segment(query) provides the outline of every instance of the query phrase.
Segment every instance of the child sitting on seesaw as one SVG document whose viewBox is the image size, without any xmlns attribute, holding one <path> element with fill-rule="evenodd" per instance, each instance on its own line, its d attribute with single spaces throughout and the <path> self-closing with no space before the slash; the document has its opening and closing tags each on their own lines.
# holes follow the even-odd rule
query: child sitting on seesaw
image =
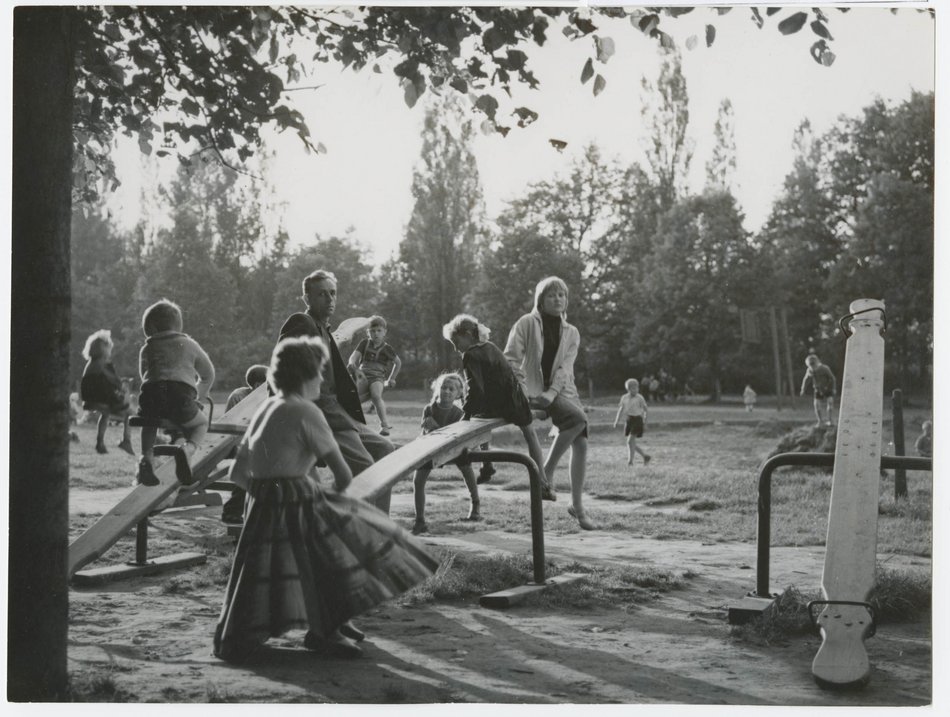
<svg viewBox="0 0 950 717">
<path fill-rule="evenodd" d="M 634 453 L 638 453 L 643 457 L 644 466 L 650 462 L 651 456 L 645 453 L 636 443 L 636 439 L 643 436 L 648 408 L 646 401 L 639 392 L 639 381 L 631 378 L 624 383 L 628 393 L 622 395 L 613 426 L 616 428 L 622 415 L 626 417 L 624 431 L 626 438 L 628 450 L 628 465 L 632 465 Z"/>
<path fill-rule="evenodd" d="M 432 383 L 432 401 L 423 409 L 422 430 L 424 434 L 461 420 L 464 414 L 457 402 L 464 394 L 464 380 L 458 373 L 443 373 Z M 425 486 L 432 469 L 432 462 L 416 470 L 414 477 L 415 522 L 411 532 L 416 535 L 427 532 L 428 528 L 425 519 Z M 481 517 L 479 511 L 480 504 L 476 478 L 470 463 L 457 465 L 469 491 L 471 503 L 468 516 L 462 520 L 477 521 Z"/>
<path fill-rule="evenodd" d="M 268 638 L 293 629 L 308 629 L 303 641 L 303 648 L 339 657 L 358 657 L 363 634 L 349 619 L 406 590 L 431 575 L 439 565 L 426 549 L 373 505 L 344 494 L 353 477 L 325 417 L 314 401 L 320 397 L 323 367 L 329 358 L 329 349 L 319 337 L 284 338 L 273 351 L 268 380 L 275 394 L 261 403 L 239 445 L 229 477 L 248 492 L 246 519 L 238 542 L 214 641 L 214 655 L 230 662 L 241 662 Z M 335 490 L 326 489 L 311 475 L 318 457 L 322 459 L 333 474 Z"/>
<path fill-rule="evenodd" d="M 547 481 L 544 471 L 544 460 L 540 442 L 532 426 L 533 416 L 527 397 L 505 356 L 497 346 L 488 340 L 490 331 L 472 315 L 460 314 L 443 326 L 443 336 L 450 341 L 462 356 L 462 367 L 466 382 L 466 397 L 462 407 L 464 420 L 474 417 L 481 418 L 504 418 L 520 428 L 528 446 L 529 454 L 537 465 L 541 481 L 542 499 L 556 501 L 556 496 Z"/>
<path fill-rule="evenodd" d="M 180 442 L 187 456 L 192 456 L 208 430 L 208 422 L 201 402 L 205 400 L 215 377 L 215 370 L 207 354 L 195 340 L 182 332 L 183 322 L 181 309 L 173 302 L 163 299 L 148 307 L 143 314 L 142 328 L 147 340 L 141 349 L 139 363 L 142 382 L 139 399 L 139 416 L 149 419 L 162 419 L 171 423 L 184 437 Z M 142 426 L 142 454 L 137 479 L 140 484 L 151 486 L 159 484 L 152 465 L 153 451 L 157 433 L 157 426 Z"/>
<path fill-rule="evenodd" d="M 383 399 L 383 389 L 395 387 L 395 378 L 401 367 L 401 360 L 391 345 L 385 342 L 387 331 L 387 323 L 383 317 L 374 314 L 370 319 L 367 335 L 357 346 L 349 358 L 348 367 L 356 382 L 361 397 L 367 392 L 380 420 L 380 435 L 389 436 L 391 428 L 388 421 L 385 403 Z"/>
<path fill-rule="evenodd" d="M 105 443 L 105 435 L 110 416 L 115 415 L 123 420 L 123 437 L 118 447 L 131 455 L 135 455 L 130 438 L 129 413 L 130 408 L 127 395 L 111 361 L 113 346 L 110 330 L 102 329 L 95 332 L 88 337 L 81 355 L 87 360 L 81 380 L 80 394 L 86 410 L 100 412 L 97 427 L 96 452 L 100 454 L 108 453 Z"/>
</svg>

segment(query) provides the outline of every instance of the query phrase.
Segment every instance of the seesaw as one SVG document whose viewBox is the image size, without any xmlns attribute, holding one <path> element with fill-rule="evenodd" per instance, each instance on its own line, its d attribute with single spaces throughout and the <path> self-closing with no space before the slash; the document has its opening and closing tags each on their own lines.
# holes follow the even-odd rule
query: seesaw
<svg viewBox="0 0 950 717">
<path fill-rule="evenodd" d="M 266 386 L 260 386 L 218 421 L 211 424 L 207 436 L 192 457 L 190 471 L 192 482 L 185 486 L 178 476 L 186 474 L 180 463 L 180 454 L 160 457 L 161 450 L 156 453 L 155 474 L 159 481 L 155 486 L 138 485 L 114 507 L 70 544 L 68 552 L 68 576 L 76 584 L 99 582 L 137 575 L 149 574 L 170 568 L 197 564 L 205 561 L 206 556 L 199 553 L 183 553 L 147 560 L 144 553 L 148 515 L 164 506 L 177 490 L 176 507 L 205 503 L 203 499 L 189 500 L 215 483 L 221 476 L 215 468 L 237 444 L 258 407 L 267 395 Z M 140 526 L 137 532 L 137 558 L 134 563 L 111 566 L 80 572 L 81 568 L 99 558 L 135 526 Z"/>
<path fill-rule="evenodd" d="M 822 644 L 813 661 L 812 674 L 821 687 L 838 688 L 864 685 L 870 677 L 870 665 L 864 642 L 875 631 L 873 610 L 866 601 L 875 583 L 877 524 L 880 489 L 880 471 L 884 353 L 884 303 L 874 300 L 863 299 L 852 302 L 849 315 L 841 319 L 841 328 L 848 337 L 841 396 L 840 416 L 836 443 L 825 558 L 821 581 L 823 599 L 809 603 L 809 613 L 814 616 L 814 608 L 821 608 L 815 620 L 822 637 Z"/>
<path fill-rule="evenodd" d="M 354 479 L 348 491 L 351 496 L 371 502 L 408 474 L 428 464 L 436 467 L 462 460 L 499 463 L 510 462 L 525 466 L 529 475 L 530 511 L 532 535 L 533 581 L 521 586 L 482 596 L 479 603 L 486 607 L 503 608 L 516 604 L 532 593 L 583 578 L 581 574 L 565 574 L 545 579 L 543 516 L 540 473 L 536 464 L 528 455 L 516 451 L 476 450 L 490 440 L 492 431 L 508 424 L 504 419 L 475 419 L 460 421 L 422 435 L 373 464 Z"/>
</svg>

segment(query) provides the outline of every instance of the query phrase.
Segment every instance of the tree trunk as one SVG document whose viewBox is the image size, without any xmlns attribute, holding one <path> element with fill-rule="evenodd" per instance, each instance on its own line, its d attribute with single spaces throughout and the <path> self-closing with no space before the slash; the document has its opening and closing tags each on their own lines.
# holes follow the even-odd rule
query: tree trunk
<svg viewBox="0 0 950 717">
<path fill-rule="evenodd" d="M 8 615 L 8 699 L 12 701 L 55 701 L 65 699 L 67 688 L 66 657 L 68 596 L 66 568 L 68 529 L 68 380 L 70 325 L 70 264 L 72 55 L 69 26 L 73 9 L 61 7 L 18 7 L 14 13 L 11 357 L 10 477 Z"/>
</svg>

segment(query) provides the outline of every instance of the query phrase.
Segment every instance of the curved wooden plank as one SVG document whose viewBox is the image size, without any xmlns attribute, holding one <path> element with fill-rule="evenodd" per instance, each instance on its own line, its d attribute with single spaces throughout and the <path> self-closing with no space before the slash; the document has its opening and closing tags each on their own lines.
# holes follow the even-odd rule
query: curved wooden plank
<svg viewBox="0 0 950 717">
<path fill-rule="evenodd" d="M 505 419 L 473 419 L 466 421 L 459 421 L 421 436 L 378 461 L 354 478 L 348 490 L 349 495 L 371 502 L 381 493 L 388 489 L 404 476 L 431 461 L 436 466 L 444 464 L 459 457 L 464 450 L 473 450 L 490 439 L 492 431 L 508 424 Z"/>
<path fill-rule="evenodd" d="M 68 577 L 72 577 L 77 570 L 100 557 L 141 520 L 177 491 L 184 495 L 198 491 L 214 480 L 213 468 L 240 442 L 241 435 L 209 433 L 192 458 L 192 472 L 196 480 L 188 486 L 183 486 L 177 481 L 174 459 L 155 460 L 155 473 L 160 483 L 155 486 L 136 486 L 113 508 L 70 544 L 68 552 Z M 259 406 L 267 396 L 266 386 L 260 386 L 223 416 L 221 422 L 233 427 L 247 426 Z"/>
<path fill-rule="evenodd" d="M 881 309 L 853 317 L 850 323 L 852 334 L 847 342 L 833 475 L 825 558 L 821 584 L 824 600 L 832 601 L 865 602 L 874 584 L 881 458 L 884 340 L 880 333 L 883 326 L 883 302 L 863 298 L 851 304 L 850 311 L 854 313 L 868 309 Z M 823 641 L 813 661 L 812 672 L 819 684 L 826 687 L 846 687 L 865 683 L 870 675 L 870 666 L 864 642 L 871 628 L 871 616 L 863 605 L 824 605 L 817 618 Z"/>
</svg>

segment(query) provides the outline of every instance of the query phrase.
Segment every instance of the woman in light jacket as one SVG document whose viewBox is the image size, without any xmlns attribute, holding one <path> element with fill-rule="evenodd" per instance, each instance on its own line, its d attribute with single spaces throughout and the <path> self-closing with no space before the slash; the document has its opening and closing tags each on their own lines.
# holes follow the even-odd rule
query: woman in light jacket
<svg viewBox="0 0 950 717">
<path fill-rule="evenodd" d="M 510 331 L 505 349 L 505 354 L 533 407 L 547 412 L 558 432 L 545 461 L 544 472 L 553 491 L 555 486 L 554 473 L 561 458 L 567 449 L 571 448 L 570 469 L 572 505 L 568 509 L 569 514 L 576 518 L 582 529 L 591 530 L 595 528 L 584 512 L 582 500 L 586 468 L 588 437 L 588 420 L 580 401 L 575 383 L 573 366 L 579 349 L 580 338 L 578 329 L 566 321 L 569 291 L 563 279 L 552 276 L 539 281 L 535 291 L 535 305 L 531 312 L 520 317 Z"/>
</svg>

